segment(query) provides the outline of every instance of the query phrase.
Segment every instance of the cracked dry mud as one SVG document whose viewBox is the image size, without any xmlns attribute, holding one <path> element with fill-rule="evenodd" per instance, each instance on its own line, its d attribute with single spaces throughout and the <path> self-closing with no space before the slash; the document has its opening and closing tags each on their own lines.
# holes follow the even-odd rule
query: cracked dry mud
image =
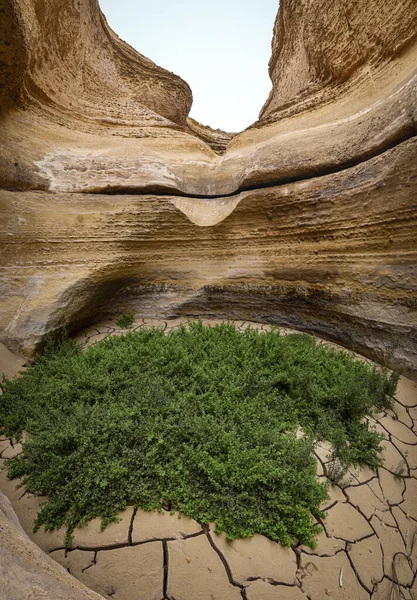
<svg viewBox="0 0 417 600">
<path fill-rule="evenodd" d="M 32 533 L 33 520 L 43 499 L 16 489 L 16 481 L 8 481 L 4 461 L 21 452 L 21 445 L 0 437 L 0 488 L 9 498 L 24 529 L 40 547 L 78 579 L 107 599 L 120 600 L 262 600 L 323 600 L 327 598 L 354 600 L 417 599 L 417 384 L 401 377 L 393 410 L 377 415 L 374 425 L 387 437 L 383 444 L 384 466 L 375 472 L 367 468 L 360 471 L 351 470 L 339 485 L 330 486 L 330 497 L 323 506 L 327 513 L 316 549 L 300 546 L 286 548 L 259 535 L 227 544 L 224 534 L 215 535 L 212 525 L 202 525 L 184 516 L 167 512 L 146 512 L 129 507 L 120 515 L 120 520 L 100 532 L 100 519 L 95 519 L 74 534 L 73 550 L 64 550 L 64 531 Z M 125 332 L 109 321 L 81 332 L 75 339 L 83 345 L 96 343 L 108 335 L 120 335 Z M 136 318 L 132 330 L 158 325 L 168 332 L 186 320 L 160 321 Z M 329 446 L 322 442 L 316 449 L 318 477 L 327 477 Z M 267 331 L 269 325 L 250 323 L 252 327 Z M 247 326 L 248 322 L 235 322 L 241 330 Z M 215 321 L 202 320 L 208 325 Z"/>
</svg>

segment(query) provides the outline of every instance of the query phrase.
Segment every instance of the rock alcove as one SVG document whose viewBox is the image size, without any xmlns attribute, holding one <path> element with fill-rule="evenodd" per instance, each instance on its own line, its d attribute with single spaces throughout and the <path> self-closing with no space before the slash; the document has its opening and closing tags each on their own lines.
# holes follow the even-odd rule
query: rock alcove
<svg viewBox="0 0 417 600">
<path fill-rule="evenodd" d="M 30 354 L 48 332 L 64 326 L 73 331 L 109 314 L 130 309 L 144 316 L 170 317 L 199 314 L 273 322 L 316 333 L 379 359 L 385 354 L 407 375 L 416 375 L 416 180 L 415 161 L 416 125 L 416 7 L 414 1 L 357 4 L 326 0 L 319 7 L 308 0 L 284 0 L 275 23 L 270 72 L 273 88 L 255 125 L 232 139 L 188 120 L 192 91 L 182 79 L 162 69 L 120 40 L 109 28 L 96 3 L 49 1 L 26 3 L 5 1 L 1 33 L 1 141 L 2 271 L 0 300 L 1 340 L 20 352 Z"/>
<path fill-rule="evenodd" d="M 115 314 L 131 311 L 143 318 L 170 319 L 196 315 L 282 325 L 317 334 L 378 360 L 385 359 L 409 378 L 417 378 L 417 269 L 415 240 L 417 220 L 417 5 L 414 0 L 357 3 L 353 0 L 282 0 L 275 24 L 270 70 L 273 88 L 254 126 L 233 137 L 190 120 L 191 90 L 186 83 L 130 48 L 111 31 L 95 0 L 2 0 L 0 31 L 0 262 L 0 341 L 18 354 L 29 357 L 48 333 L 65 326 L 72 332 Z M 7 558 L 11 561 L 44 560 L 15 527 L 11 514 L 1 532 L 17 536 L 6 551 L 23 544 L 26 558 Z M 96 597 L 67 579 L 62 598 Z M 37 586 L 45 587 L 45 572 L 36 575 Z"/>
</svg>

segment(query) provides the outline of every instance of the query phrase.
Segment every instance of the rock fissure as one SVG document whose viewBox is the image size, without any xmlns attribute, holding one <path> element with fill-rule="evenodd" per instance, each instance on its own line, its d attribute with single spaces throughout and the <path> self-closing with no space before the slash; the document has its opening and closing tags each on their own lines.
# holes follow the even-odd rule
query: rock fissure
<svg viewBox="0 0 417 600">
<path fill-rule="evenodd" d="M 313 173 L 306 172 L 293 177 L 284 177 L 260 184 L 256 183 L 251 185 L 240 187 L 232 192 L 226 193 L 210 194 L 188 193 L 175 188 L 160 186 L 154 186 L 126 187 L 120 184 L 113 186 L 105 184 L 101 187 L 91 187 L 83 186 L 87 189 L 63 190 L 72 193 L 77 193 L 108 196 L 117 195 L 149 196 L 150 195 L 164 198 L 171 197 L 187 198 L 193 200 L 212 200 L 233 199 L 247 192 L 256 191 L 285 186 L 296 183 L 301 183 L 334 174 L 338 174 L 363 164 L 372 159 L 376 158 L 406 142 L 417 138 L 417 132 L 406 135 L 382 148 L 363 156 L 329 168 L 315 168 Z M 10 191 L 25 191 L 26 188 L 4 187 Z M 33 188 L 34 190 L 45 191 L 43 187 Z"/>
</svg>

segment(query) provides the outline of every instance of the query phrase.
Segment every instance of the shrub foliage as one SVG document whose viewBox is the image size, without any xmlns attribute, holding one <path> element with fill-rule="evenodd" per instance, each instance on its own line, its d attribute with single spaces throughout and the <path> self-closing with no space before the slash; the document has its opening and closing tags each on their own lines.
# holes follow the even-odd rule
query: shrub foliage
<svg viewBox="0 0 417 600">
<path fill-rule="evenodd" d="M 25 431 L 24 454 L 8 462 L 10 477 L 22 476 L 27 491 L 49 497 L 37 518 L 36 528 L 68 527 L 69 540 L 73 529 L 100 515 L 104 527 L 129 503 L 151 510 L 167 505 L 203 523 L 216 522 L 217 531 L 226 530 L 229 540 L 261 533 L 286 545 L 297 542 L 313 545 L 318 528 L 313 522 L 322 516 L 319 506 L 327 496 L 327 486 L 317 478 L 313 448 L 318 440 L 330 440 L 341 473 L 351 464 L 378 467 L 381 435 L 370 428 L 363 417 L 388 406 L 398 378 L 379 372 L 345 352 L 335 352 L 319 344 L 310 336 L 300 334 L 281 336 L 278 331 L 259 333 L 251 328 L 240 334 L 231 323 L 208 328 L 198 321 L 165 336 L 159 329 L 144 330 L 106 339 L 84 350 L 68 339 L 49 347 L 20 378 L 3 382 L 4 393 L 0 398 L 0 422 L 3 433 L 19 437 Z"/>
</svg>

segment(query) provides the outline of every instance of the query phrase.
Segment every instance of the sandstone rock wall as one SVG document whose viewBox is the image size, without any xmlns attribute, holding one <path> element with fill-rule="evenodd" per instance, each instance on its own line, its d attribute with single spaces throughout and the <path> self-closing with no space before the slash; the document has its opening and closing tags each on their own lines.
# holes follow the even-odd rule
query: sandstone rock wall
<svg viewBox="0 0 417 600">
<path fill-rule="evenodd" d="M 404 369 L 407 375 L 417 377 L 417 251 L 415 243 L 417 228 L 417 4 L 412 0 L 361 3 L 336 0 L 283 0 L 276 23 L 271 64 L 273 90 L 255 126 L 233 137 L 204 127 L 187 118 L 192 96 L 186 84 L 125 45 L 108 27 L 96 1 L 0 0 L 5 17 L 0 58 L 0 93 L 3 97 L 0 133 L 0 228 L 0 339 L 16 349 L 30 354 L 47 332 L 65 325 L 72 331 L 98 317 L 131 308 L 145 316 L 210 315 L 268 321 L 316 332 L 380 359 L 388 352 L 391 365 Z"/>
<path fill-rule="evenodd" d="M 85 585 L 78 581 L 34 544 L 23 530 L 6 496 L 0 490 L 0 567 L 1 597 L 5 600 L 31 600 L 35 598 L 42 598 L 42 600 L 103 600 L 102 596 L 88 589 Z"/>
<path fill-rule="evenodd" d="M 390 63 L 416 41 L 417 33 L 415 25 L 417 17 L 417 6 L 414 0 L 382 3 L 378 0 L 368 0 L 362 3 L 355 0 L 280 0 L 281 8 L 276 18 L 269 69 L 274 88 L 261 113 L 261 122 L 270 122 L 282 117 L 282 113 L 293 114 L 333 100 L 342 94 L 353 90 L 359 85 L 365 85 L 370 89 L 374 83 L 374 72 L 383 69 L 390 70 Z"/>
</svg>

